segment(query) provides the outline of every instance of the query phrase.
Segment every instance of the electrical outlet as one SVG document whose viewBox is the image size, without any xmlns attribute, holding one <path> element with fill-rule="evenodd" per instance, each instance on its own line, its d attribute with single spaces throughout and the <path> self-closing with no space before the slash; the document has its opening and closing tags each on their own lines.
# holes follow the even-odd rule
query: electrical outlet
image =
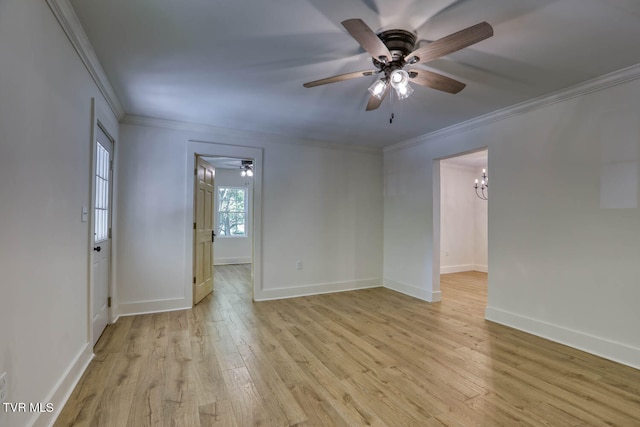
<svg viewBox="0 0 640 427">
<path fill-rule="evenodd" d="M 5 371 L 0 377 L 0 404 L 4 403 L 6 401 L 7 397 L 7 374 Z"/>
<path fill-rule="evenodd" d="M 300 260 L 298 260 L 296 264 L 296 269 L 298 270 L 302 270 L 303 266 L 303 262 Z"/>
</svg>

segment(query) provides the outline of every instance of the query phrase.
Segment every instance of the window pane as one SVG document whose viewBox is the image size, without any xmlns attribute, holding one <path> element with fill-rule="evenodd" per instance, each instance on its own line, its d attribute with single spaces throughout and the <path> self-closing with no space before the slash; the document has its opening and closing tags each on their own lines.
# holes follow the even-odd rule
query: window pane
<svg viewBox="0 0 640 427">
<path fill-rule="evenodd" d="M 99 242 L 107 239 L 108 235 L 109 181 L 109 153 L 98 141 L 97 146 L 96 157 L 95 197 L 94 204 L 94 215 L 95 227 L 94 231 L 95 241 Z"/>
<path fill-rule="evenodd" d="M 229 237 L 231 236 L 240 237 L 246 236 L 246 196 L 247 192 L 246 188 L 222 187 L 218 187 L 218 235 Z"/>
</svg>

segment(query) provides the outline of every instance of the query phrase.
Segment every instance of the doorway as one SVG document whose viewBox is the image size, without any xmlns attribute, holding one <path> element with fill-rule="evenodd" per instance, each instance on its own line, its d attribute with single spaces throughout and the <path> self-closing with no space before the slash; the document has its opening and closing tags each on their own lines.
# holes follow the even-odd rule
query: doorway
<svg viewBox="0 0 640 427">
<path fill-rule="evenodd" d="M 488 281 L 488 149 L 463 154 L 439 160 L 439 196 L 440 225 L 439 266 L 440 287 L 443 299 L 452 298 L 461 301 L 467 298 L 486 298 Z"/>
<path fill-rule="evenodd" d="M 91 320 L 93 343 L 94 346 L 109 322 L 109 308 L 110 304 L 109 291 L 111 264 L 111 244 L 113 161 L 114 141 L 106 132 L 100 124 L 98 124 L 94 140 L 93 155 L 93 180 L 92 184 L 93 190 L 93 219 L 94 229 L 92 246 L 93 250 L 92 261 Z"/>
<path fill-rule="evenodd" d="M 208 295 L 213 292 L 214 281 L 213 272 L 213 265 L 215 233 L 213 222 L 213 215 L 215 191 L 215 168 L 203 158 L 198 156 L 196 162 L 194 185 L 194 218 L 193 227 L 194 231 L 193 242 L 194 247 L 193 270 L 193 305 L 197 304 Z"/>
<path fill-rule="evenodd" d="M 254 205 L 254 162 L 252 158 L 236 157 L 219 157 L 204 157 L 208 163 L 214 166 L 216 173 L 214 199 L 213 220 L 215 235 L 214 277 L 218 279 L 215 285 L 225 286 L 227 292 L 232 291 L 235 295 L 252 297 L 253 293 L 250 288 L 250 280 L 244 280 L 250 278 L 253 267 L 254 226 L 253 221 Z"/>
<path fill-rule="evenodd" d="M 247 293 L 250 299 L 257 300 L 263 299 L 262 280 L 263 280 L 262 255 L 262 191 L 263 169 L 263 149 L 256 147 L 222 144 L 211 142 L 195 140 L 188 140 L 187 162 L 188 182 L 193 182 L 196 158 L 201 157 L 215 163 L 216 159 L 227 158 L 236 161 L 251 160 L 253 168 L 253 175 L 251 184 L 250 203 L 251 212 L 249 212 L 247 221 L 251 235 L 251 254 L 248 259 L 251 263 L 245 265 L 249 267 L 246 273 L 247 279 Z M 185 297 L 193 301 L 193 265 L 189 263 L 185 272 Z M 185 230 L 188 241 L 193 241 L 193 212 L 188 207 Z M 195 185 L 188 185 L 187 190 L 187 199 L 192 202 L 188 204 L 193 207 Z M 186 252 L 187 259 L 193 259 L 193 244 L 187 245 Z M 218 244 L 220 240 L 217 235 L 215 239 L 214 261 L 219 248 Z M 221 177 L 219 170 L 216 170 L 216 182 Z M 215 280 L 218 275 L 214 273 L 214 290 L 218 285 Z M 218 268 L 214 268 L 214 272 L 223 268 Z M 224 250 L 221 255 L 224 257 Z M 237 173 L 241 173 L 238 168 Z"/>
</svg>

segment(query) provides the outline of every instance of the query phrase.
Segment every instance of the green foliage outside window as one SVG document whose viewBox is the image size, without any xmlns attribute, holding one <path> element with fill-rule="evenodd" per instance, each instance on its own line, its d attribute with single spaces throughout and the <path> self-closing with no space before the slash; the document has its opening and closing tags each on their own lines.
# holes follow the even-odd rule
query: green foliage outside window
<svg viewBox="0 0 640 427">
<path fill-rule="evenodd" d="M 226 187 L 218 187 L 218 235 L 224 237 L 246 237 L 246 218 L 247 214 L 246 203 L 246 197 L 247 193 L 246 188 Z"/>
</svg>

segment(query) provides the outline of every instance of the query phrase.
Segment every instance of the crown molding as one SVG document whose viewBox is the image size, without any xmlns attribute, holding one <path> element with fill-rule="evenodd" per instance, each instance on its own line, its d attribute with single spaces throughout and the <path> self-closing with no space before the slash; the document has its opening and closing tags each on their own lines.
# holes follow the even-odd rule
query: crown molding
<svg viewBox="0 0 640 427">
<path fill-rule="evenodd" d="M 270 144 L 284 144 L 300 146 L 301 145 L 319 148 L 375 154 L 381 154 L 383 148 L 360 145 L 352 145 L 332 143 L 324 141 L 303 138 L 276 134 L 258 132 L 249 130 L 242 130 L 185 122 L 142 116 L 126 114 L 120 122 L 124 124 L 155 127 L 211 135 L 218 142 L 227 144 L 251 146 L 261 145 L 265 143 Z"/>
<path fill-rule="evenodd" d="M 504 108 L 451 126 L 428 133 L 411 139 L 388 146 L 383 149 L 384 153 L 398 150 L 425 143 L 435 139 L 463 132 L 498 121 L 502 120 L 584 95 L 622 84 L 640 78 L 640 63 L 570 87 L 563 89 Z"/>
<path fill-rule="evenodd" d="M 125 116 L 125 112 L 106 74 L 103 69 L 91 44 L 69 0 L 46 0 L 47 3 L 76 51 L 102 94 L 107 102 L 114 115 L 120 120 Z"/>
</svg>

